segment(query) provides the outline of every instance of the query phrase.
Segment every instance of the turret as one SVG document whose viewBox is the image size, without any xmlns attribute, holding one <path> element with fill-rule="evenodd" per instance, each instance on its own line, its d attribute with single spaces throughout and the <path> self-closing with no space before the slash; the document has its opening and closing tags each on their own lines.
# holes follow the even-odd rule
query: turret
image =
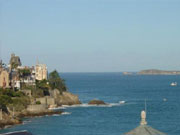
<svg viewBox="0 0 180 135">
<path fill-rule="evenodd" d="M 141 120 L 140 125 L 147 125 L 146 118 L 146 112 L 143 110 L 141 113 Z"/>
</svg>

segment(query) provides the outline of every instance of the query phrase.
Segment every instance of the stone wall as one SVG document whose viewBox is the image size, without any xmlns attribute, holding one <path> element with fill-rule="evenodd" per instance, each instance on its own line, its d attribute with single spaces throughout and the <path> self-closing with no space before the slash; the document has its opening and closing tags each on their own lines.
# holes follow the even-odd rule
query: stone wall
<svg viewBox="0 0 180 135">
<path fill-rule="evenodd" d="M 27 111 L 36 113 L 37 112 L 42 112 L 47 110 L 47 106 L 43 104 L 39 104 L 41 105 L 30 105 L 27 107 Z"/>
<path fill-rule="evenodd" d="M 55 90 L 49 90 L 50 96 L 53 98 L 58 98 L 60 94 L 59 90 L 57 89 L 53 89 Z"/>
<path fill-rule="evenodd" d="M 46 97 L 42 97 L 44 98 L 36 98 L 36 103 L 38 101 L 42 104 L 46 104 Z"/>
<path fill-rule="evenodd" d="M 47 96 L 47 97 L 40 98 L 36 98 L 36 101 L 40 101 L 42 103 L 40 104 L 49 105 L 55 105 L 56 103 L 55 104 L 55 99 L 51 97 Z"/>
<path fill-rule="evenodd" d="M 30 97 L 32 96 L 32 94 L 31 90 L 19 90 L 22 92 L 26 95 Z"/>
</svg>

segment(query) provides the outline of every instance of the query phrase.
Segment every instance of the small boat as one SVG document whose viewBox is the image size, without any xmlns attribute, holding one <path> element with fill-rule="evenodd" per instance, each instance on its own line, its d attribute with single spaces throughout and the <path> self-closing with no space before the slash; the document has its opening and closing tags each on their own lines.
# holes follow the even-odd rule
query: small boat
<svg viewBox="0 0 180 135">
<path fill-rule="evenodd" d="M 171 86 L 177 86 L 177 82 L 173 82 L 172 81 Z"/>
<path fill-rule="evenodd" d="M 119 101 L 120 104 L 125 104 L 127 102 L 125 101 Z"/>
</svg>

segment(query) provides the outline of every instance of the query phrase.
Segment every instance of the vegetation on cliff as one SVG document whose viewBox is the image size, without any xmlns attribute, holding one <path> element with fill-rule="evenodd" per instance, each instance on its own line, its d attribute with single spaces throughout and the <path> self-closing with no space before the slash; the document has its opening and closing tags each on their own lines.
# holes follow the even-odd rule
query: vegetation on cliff
<svg viewBox="0 0 180 135">
<path fill-rule="evenodd" d="M 63 91 L 67 91 L 67 88 L 65 84 L 65 80 L 61 79 L 61 77 L 60 77 L 58 72 L 55 70 L 49 74 L 49 80 L 48 78 L 51 89 L 58 89 L 62 94 Z"/>
<path fill-rule="evenodd" d="M 66 88 L 65 80 L 60 77 L 59 73 L 55 70 L 54 71 L 50 73 L 48 79 L 46 80 L 40 80 L 42 81 L 36 80 L 36 82 L 35 86 L 23 85 L 22 84 L 22 89 L 27 89 L 32 91 L 32 96 L 36 98 L 41 97 L 47 96 L 51 95 L 49 93 L 50 90 L 58 89 L 60 91 L 60 95 L 61 94 L 66 91 L 67 91 L 67 86 Z M 23 76 L 27 76 L 25 75 L 29 73 L 30 72 L 22 70 L 24 71 L 20 71 Z"/>
<path fill-rule="evenodd" d="M 1 109 L 5 112 L 9 112 L 7 111 L 7 107 L 11 110 L 13 110 L 14 107 L 15 111 L 20 111 L 26 108 L 28 104 L 29 106 L 30 102 L 30 98 L 23 93 L 19 91 L 14 91 L 10 89 L 0 89 L 0 109 Z"/>
</svg>

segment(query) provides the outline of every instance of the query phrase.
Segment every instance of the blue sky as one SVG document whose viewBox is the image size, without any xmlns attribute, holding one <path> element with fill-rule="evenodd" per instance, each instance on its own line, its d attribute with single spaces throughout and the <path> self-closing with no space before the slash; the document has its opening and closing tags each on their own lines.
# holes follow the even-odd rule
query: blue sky
<svg viewBox="0 0 180 135">
<path fill-rule="evenodd" d="M 36 64 L 37 59 L 41 62 L 47 64 L 50 71 L 56 68 L 61 72 L 108 72 L 131 71 L 138 71 L 142 69 L 147 69 L 152 68 L 170 70 L 180 70 L 180 0 L 0 0 L 0 31 L 1 57 L 6 63 L 9 61 L 10 55 L 13 52 L 21 57 L 22 63 L 25 65 L 32 65 Z"/>
</svg>

